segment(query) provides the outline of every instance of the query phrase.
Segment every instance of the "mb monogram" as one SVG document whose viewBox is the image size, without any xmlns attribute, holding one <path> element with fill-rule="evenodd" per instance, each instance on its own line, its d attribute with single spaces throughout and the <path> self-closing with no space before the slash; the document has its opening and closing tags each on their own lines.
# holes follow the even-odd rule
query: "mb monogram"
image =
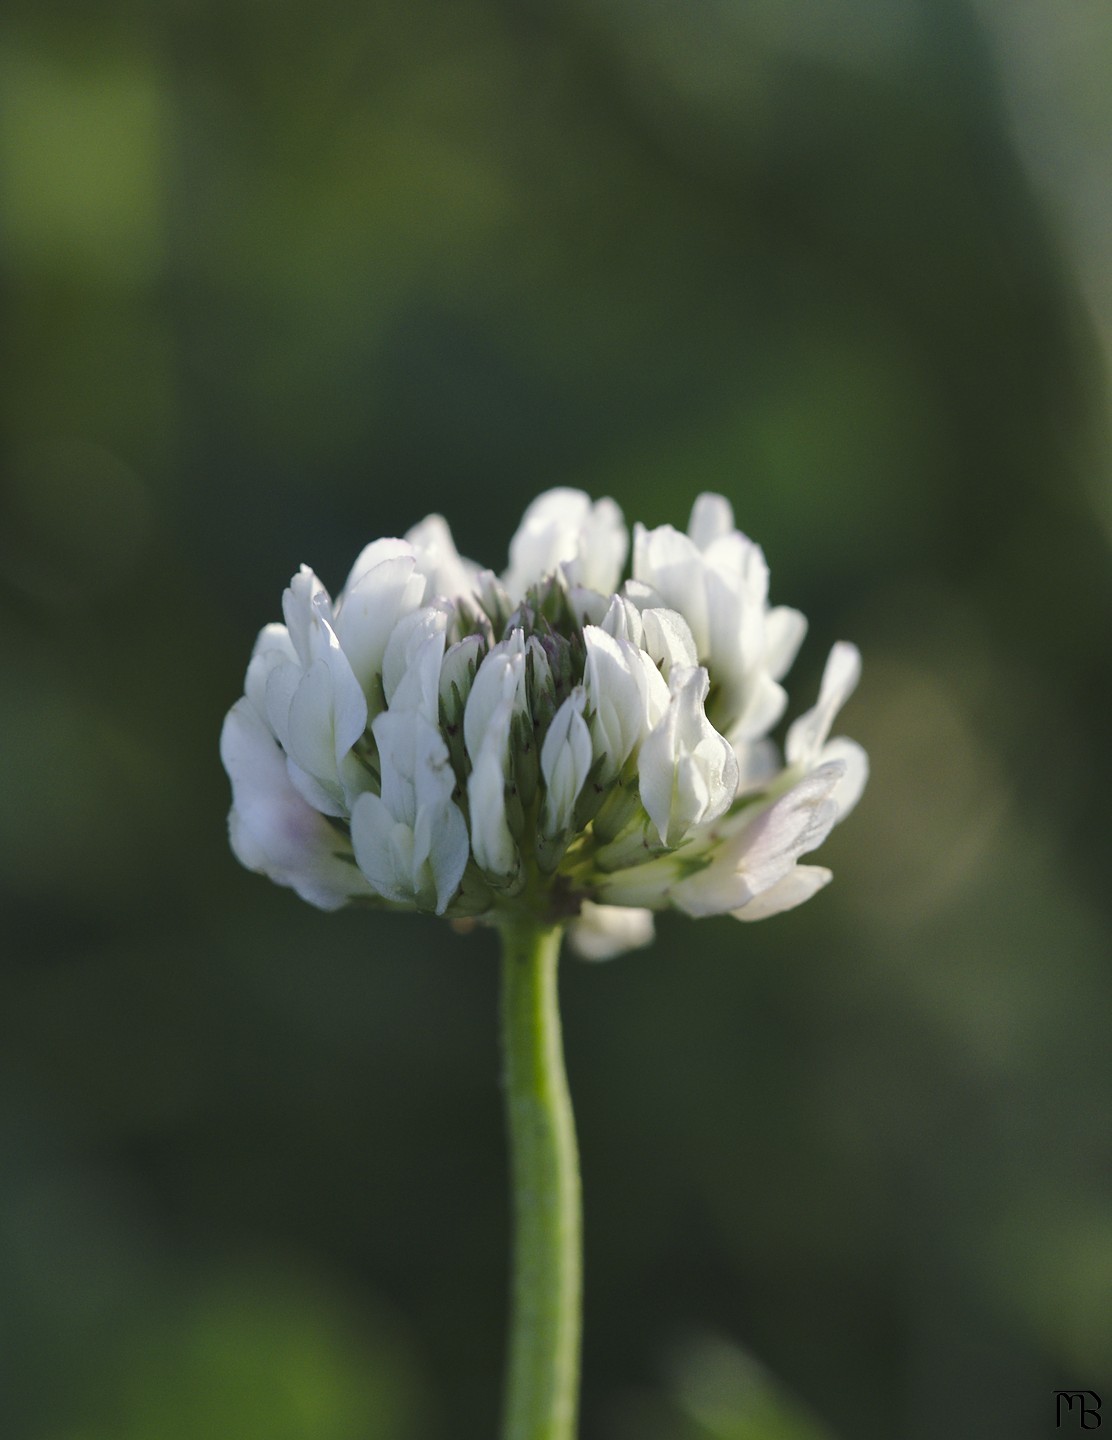
<svg viewBox="0 0 1112 1440">
<path fill-rule="evenodd" d="M 1083 1430 L 1094 1430 L 1101 1427 L 1101 1399 L 1096 1392 L 1089 1390 L 1056 1390 L 1054 1394 L 1056 1398 L 1056 1428 L 1079 1428 Z"/>
</svg>

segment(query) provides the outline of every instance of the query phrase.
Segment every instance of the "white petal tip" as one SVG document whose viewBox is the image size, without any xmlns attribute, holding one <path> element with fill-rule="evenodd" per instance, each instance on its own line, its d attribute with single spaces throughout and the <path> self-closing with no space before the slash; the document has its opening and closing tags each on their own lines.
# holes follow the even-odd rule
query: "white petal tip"
<svg viewBox="0 0 1112 1440">
<path fill-rule="evenodd" d="M 749 921 L 764 919 L 797 907 L 811 898 L 829 883 L 833 877 L 832 872 L 824 867 L 797 865 L 775 884 L 755 897 L 742 907 L 731 912 L 738 920 Z"/>
<path fill-rule="evenodd" d="M 568 931 L 569 944 L 581 958 L 594 961 L 610 959 L 634 949 L 643 948 L 651 943 L 654 937 L 654 924 L 651 912 L 646 909 L 596 904 L 585 901 L 580 916 L 570 924 Z"/>
</svg>

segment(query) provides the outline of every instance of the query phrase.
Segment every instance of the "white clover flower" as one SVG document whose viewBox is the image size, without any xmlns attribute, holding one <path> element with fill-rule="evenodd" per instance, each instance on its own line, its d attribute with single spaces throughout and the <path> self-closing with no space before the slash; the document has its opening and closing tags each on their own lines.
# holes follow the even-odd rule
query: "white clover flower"
<svg viewBox="0 0 1112 1440">
<path fill-rule="evenodd" d="M 767 608 L 769 573 L 761 548 L 734 528 L 731 506 L 722 496 L 704 494 L 695 501 L 687 536 L 666 525 L 651 531 L 635 525 L 633 580 L 649 587 L 684 617 L 694 637 L 699 663 L 706 666 L 716 689 L 710 717 L 730 740 L 752 741 L 764 736 L 782 715 L 788 697 L 779 683 L 795 656 L 807 627 L 801 613 L 784 607 Z"/>
<path fill-rule="evenodd" d="M 574 489 L 558 488 L 540 495 L 528 508 L 510 545 L 510 565 L 502 580 L 511 601 L 518 603 L 531 587 L 542 583 L 557 572 L 571 585 L 585 586 L 607 595 L 617 588 L 629 548 L 629 538 L 619 507 L 607 497 L 593 504 L 587 495 Z"/>
<path fill-rule="evenodd" d="M 703 710 L 709 687 L 709 675 L 703 667 L 675 668 L 671 671 L 669 705 L 661 721 L 652 730 L 640 750 L 640 795 L 645 809 L 656 828 L 661 844 L 675 850 L 692 828 L 719 817 L 735 799 L 739 769 L 733 747 L 712 727 Z"/>
<path fill-rule="evenodd" d="M 800 863 L 858 801 L 867 777 L 866 752 L 848 738 L 829 738 L 834 718 L 857 684 L 861 662 L 854 646 L 840 641 L 831 652 L 816 705 L 790 724 L 782 757 L 769 733 L 788 705 L 782 682 L 807 628 L 798 611 L 768 605 L 769 572 L 760 548 L 734 528 L 730 504 L 718 495 L 699 496 L 687 532 L 635 526 L 631 577 L 621 584 L 629 538 L 615 502 L 560 488 L 533 501 L 510 545 L 510 565 L 501 578 L 460 557 L 444 519 L 431 515 L 401 539 L 377 540 L 363 549 L 334 605 L 313 571 L 303 566 L 282 599 L 285 624 L 264 627 L 247 671 L 244 694 L 225 719 L 221 754 L 233 786 L 230 837 L 238 859 L 324 909 L 351 901 L 497 921 L 517 911 L 549 924 L 572 922 L 572 944 L 594 959 L 638 947 L 652 936 L 651 912 L 671 906 L 694 916 L 728 913 L 751 920 L 794 907 L 830 881 L 829 870 Z"/>
<path fill-rule="evenodd" d="M 540 815 L 540 833 L 546 840 L 568 835 L 572 827 L 575 805 L 591 771 L 593 752 L 589 730 L 583 718 L 587 695 L 582 685 L 575 687 L 556 712 L 543 741 L 540 760 L 545 792 Z"/>
</svg>

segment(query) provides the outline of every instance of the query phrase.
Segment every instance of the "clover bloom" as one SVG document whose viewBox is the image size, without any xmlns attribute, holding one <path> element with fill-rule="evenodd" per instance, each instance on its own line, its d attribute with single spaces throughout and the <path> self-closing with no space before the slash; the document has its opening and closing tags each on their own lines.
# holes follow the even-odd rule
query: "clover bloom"
<svg viewBox="0 0 1112 1440">
<path fill-rule="evenodd" d="M 514 1195 L 514 1267 L 503 1440 L 573 1440 L 576 1425 L 581 1299 L 580 1173 L 560 1037 L 555 966 L 564 929 L 583 957 L 602 959 L 649 943 L 655 910 L 759 919 L 801 904 L 831 879 L 829 870 L 801 862 L 857 802 L 868 772 L 861 746 L 829 735 L 837 712 L 858 682 L 859 652 L 847 642 L 832 647 L 815 704 L 788 727 L 782 753 L 769 736 L 788 705 L 782 682 L 805 634 L 802 614 L 768 602 L 769 573 L 760 547 L 736 530 L 727 500 L 705 493 L 695 503 L 687 533 L 635 525 L 628 579 L 629 536 L 616 503 L 561 488 L 539 496 L 526 510 L 501 577 L 459 557 L 445 520 L 431 515 L 401 539 L 378 539 L 363 549 L 335 601 L 306 566 L 283 593 L 283 622 L 262 629 L 246 673 L 245 691 L 224 720 L 220 752 L 232 783 L 231 846 L 239 860 L 327 911 L 350 903 L 421 911 L 498 928 L 503 946 L 502 1041 Z"/>
<path fill-rule="evenodd" d="M 354 902 L 493 921 L 520 910 L 555 924 L 571 922 L 571 940 L 582 953 L 597 959 L 648 942 L 653 910 L 759 919 L 802 903 L 830 880 L 829 870 L 799 863 L 855 804 L 868 773 L 864 751 L 851 740 L 828 738 L 835 715 L 858 681 L 859 655 L 842 642 L 830 654 L 817 703 L 788 728 L 783 756 L 768 737 L 788 704 L 782 683 L 807 628 L 799 611 L 768 604 L 768 570 L 760 547 L 735 529 L 729 502 L 717 495 L 699 496 L 686 535 L 668 526 L 634 529 L 631 577 L 622 581 L 630 540 L 615 502 L 557 488 L 528 507 L 501 577 L 459 557 L 444 519 L 431 515 L 401 539 L 379 539 L 362 550 L 335 601 L 306 566 L 283 594 L 283 623 L 263 628 L 247 671 L 245 692 L 225 720 L 220 751 L 234 788 L 229 838 L 239 860 L 326 910 Z"/>
</svg>

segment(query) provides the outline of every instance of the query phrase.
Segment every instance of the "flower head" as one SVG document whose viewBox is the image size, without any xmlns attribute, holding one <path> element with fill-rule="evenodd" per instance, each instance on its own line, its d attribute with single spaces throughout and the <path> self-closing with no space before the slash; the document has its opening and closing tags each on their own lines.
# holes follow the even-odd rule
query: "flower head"
<svg viewBox="0 0 1112 1440">
<path fill-rule="evenodd" d="M 728 501 L 713 494 L 697 499 L 687 533 L 635 526 L 631 577 L 621 584 L 630 540 L 615 502 L 560 488 L 533 501 L 511 543 L 509 568 L 499 577 L 460 557 L 444 519 L 431 515 L 401 539 L 376 540 L 362 551 L 335 601 L 305 566 L 283 595 L 284 623 L 264 627 L 248 667 L 244 694 L 225 719 L 220 751 L 233 786 L 230 841 L 240 861 L 328 910 L 352 901 L 495 921 L 523 909 L 542 921 L 572 921 L 571 937 L 582 954 L 597 959 L 648 943 L 653 909 L 762 918 L 802 903 L 830 880 L 828 869 L 798 863 L 857 802 L 868 776 L 865 752 L 850 739 L 829 737 L 835 716 L 858 682 L 857 648 L 840 641 L 830 653 L 816 705 L 789 725 L 782 756 L 769 735 L 788 705 L 782 682 L 806 631 L 799 611 L 768 605 L 768 569 L 759 546 L 736 530 Z"/>
</svg>

